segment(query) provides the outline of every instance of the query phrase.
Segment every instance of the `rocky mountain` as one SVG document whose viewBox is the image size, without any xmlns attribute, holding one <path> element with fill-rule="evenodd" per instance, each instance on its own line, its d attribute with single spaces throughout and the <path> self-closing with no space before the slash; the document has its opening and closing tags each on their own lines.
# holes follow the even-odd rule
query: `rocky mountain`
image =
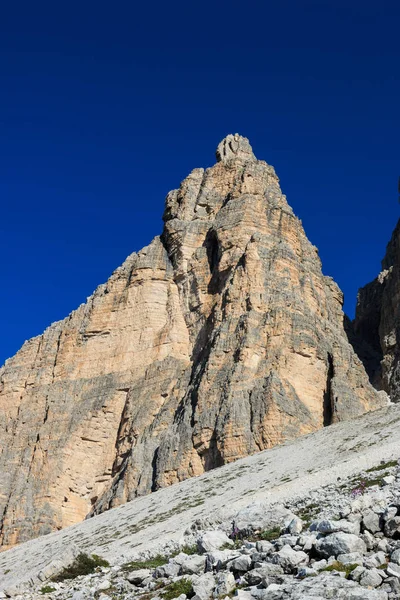
<svg viewBox="0 0 400 600">
<path fill-rule="evenodd" d="M 385 390 L 393 402 L 400 402 L 400 332 L 399 328 L 400 320 L 400 220 L 394 231 L 386 250 L 386 254 L 382 262 L 382 270 L 375 280 L 359 290 L 354 327 L 354 331 L 363 344 L 367 351 L 361 356 L 371 379 L 377 387 Z M 364 362 L 364 357 L 368 358 Z"/>
<path fill-rule="evenodd" d="M 166 199 L 163 234 L 138 253 L 132 254 L 88 300 L 63 321 L 54 324 L 41 335 L 28 341 L 0 371 L 0 539 L 4 548 L 69 525 L 150 492 L 339 421 L 349 419 L 387 403 L 371 384 L 343 329 L 342 294 L 332 278 L 323 276 L 317 250 L 308 240 L 302 226 L 283 196 L 273 167 L 255 157 L 247 139 L 231 134 L 218 145 L 216 165 L 208 169 L 196 169 Z"/>
</svg>

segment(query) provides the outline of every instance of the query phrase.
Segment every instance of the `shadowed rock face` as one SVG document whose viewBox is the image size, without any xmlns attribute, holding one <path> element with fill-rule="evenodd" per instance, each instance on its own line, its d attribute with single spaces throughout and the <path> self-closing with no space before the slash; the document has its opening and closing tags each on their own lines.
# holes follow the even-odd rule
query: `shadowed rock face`
<svg viewBox="0 0 400 600">
<path fill-rule="evenodd" d="M 374 384 L 387 392 L 393 402 L 400 402 L 400 261 L 400 220 L 394 231 L 386 250 L 386 254 L 382 262 L 382 270 L 376 279 L 359 290 L 354 329 L 356 333 L 370 349 L 369 356 L 374 355 L 380 360 L 366 364 L 371 380 Z"/>
<path fill-rule="evenodd" d="M 217 164 L 207 170 L 196 169 L 166 199 L 163 234 L 137 254 L 132 254 L 94 294 L 65 320 L 52 325 L 42 335 L 27 342 L 0 370 L 0 534 L 5 547 L 65 526 L 149 492 L 338 421 L 348 419 L 382 405 L 382 399 L 371 386 L 362 365 L 347 340 L 343 327 L 342 294 L 332 279 L 322 275 L 317 249 L 309 242 L 280 189 L 274 168 L 255 158 L 248 140 L 237 135 L 229 136 L 218 145 Z"/>
</svg>

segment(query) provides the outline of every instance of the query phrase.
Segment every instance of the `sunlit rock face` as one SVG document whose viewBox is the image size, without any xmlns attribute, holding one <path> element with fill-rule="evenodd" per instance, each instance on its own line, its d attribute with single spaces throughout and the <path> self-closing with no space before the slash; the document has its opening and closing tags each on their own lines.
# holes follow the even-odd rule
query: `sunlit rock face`
<svg viewBox="0 0 400 600">
<path fill-rule="evenodd" d="M 362 365 L 349 344 L 343 328 L 342 293 L 331 278 L 323 276 L 316 248 L 308 241 L 302 226 L 282 194 L 274 168 L 255 158 L 248 140 L 236 134 L 226 137 L 217 148 L 217 163 L 209 169 L 195 169 L 166 199 L 164 232 L 140 252 L 131 255 L 93 295 L 66 319 L 49 327 L 42 335 L 29 341 L 0 369 L 0 539 L 4 547 L 62 528 L 121 503 L 335 422 L 351 418 L 382 405 L 384 401 L 372 387 Z"/>
</svg>

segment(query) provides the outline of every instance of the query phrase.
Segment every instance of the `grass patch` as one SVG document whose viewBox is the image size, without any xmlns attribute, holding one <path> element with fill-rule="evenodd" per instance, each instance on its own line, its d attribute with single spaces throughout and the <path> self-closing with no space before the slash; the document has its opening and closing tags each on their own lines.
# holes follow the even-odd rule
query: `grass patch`
<svg viewBox="0 0 400 600">
<path fill-rule="evenodd" d="M 389 468 L 397 466 L 397 464 L 398 464 L 396 460 L 394 460 L 386 463 L 384 463 L 366 470 L 366 472 L 371 472 L 385 470 Z"/>
<path fill-rule="evenodd" d="M 255 542 L 260 540 L 267 541 L 272 541 L 277 539 L 280 535 L 281 531 L 280 527 L 275 527 L 268 530 L 264 530 L 262 531 L 256 532 L 252 535 L 248 536 L 248 541 Z"/>
<path fill-rule="evenodd" d="M 192 586 L 192 582 L 187 578 L 183 578 L 179 580 L 170 584 L 165 587 L 162 593 L 162 597 L 166 600 L 173 600 L 178 597 L 182 594 L 186 594 L 187 598 L 192 598 L 194 595 L 194 591 Z"/>
<path fill-rule="evenodd" d="M 88 556 L 87 554 L 81 553 L 76 558 L 70 566 L 65 568 L 57 575 L 51 578 L 51 581 L 56 582 L 61 582 L 67 579 L 74 579 L 79 576 L 93 573 L 97 567 L 110 567 L 108 561 L 96 555 Z"/>
<path fill-rule="evenodd" d="M 122 565 L 121 569 L 124 571 L 132 571 L 142 569 L 151 569 L 159 567 L 167 563 L 168 559 L 166 556 L 158 555 L 150 559 L 141 561 L 131 561 Z"/>
<path fill-rule="evenodd" d="M 192 555 L 200 553 L 196 544 L 192 544 L 194 545 L 186 545 L 181 548 L 180 551 L 188 555 Z"/>
<path fill-rule="evenodd" d="M 43 586 L 40 591 L 42 595 L 43 594 L 46 594 L 51 593 L 55 591 L 55 588 L 54 588 L 50 586 L 46 585 L 47 586 Z"/>
<path fill-rule="evenodd" d="M 355 564 L 344 565 L 344 564 L 338 561 L 335 561 L 335 562 L 328 566 L 320 570 L 322 571 L 319 572 L 330 572 L 334 571 L 343 572 L 346 574 L 346 578 L 348 578 L 351 572 L 359 565 Z"/>
</svg>

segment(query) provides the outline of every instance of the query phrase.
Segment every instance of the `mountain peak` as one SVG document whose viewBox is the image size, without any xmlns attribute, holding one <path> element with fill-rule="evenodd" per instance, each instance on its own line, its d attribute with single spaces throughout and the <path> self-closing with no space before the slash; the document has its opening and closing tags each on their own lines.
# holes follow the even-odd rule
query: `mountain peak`
<svg viewBox="0 0 400 600">
<path fill-rule="evenodd" d="M 248 161 L 255 161 L 256 159 L 251 146 L 247 138 L 236 133 L 227 135 L 219 144 L 216 151 L 216 157 L 218 162 L 226 162 L 229 160 L 236 159 Z"/>
</svg>

